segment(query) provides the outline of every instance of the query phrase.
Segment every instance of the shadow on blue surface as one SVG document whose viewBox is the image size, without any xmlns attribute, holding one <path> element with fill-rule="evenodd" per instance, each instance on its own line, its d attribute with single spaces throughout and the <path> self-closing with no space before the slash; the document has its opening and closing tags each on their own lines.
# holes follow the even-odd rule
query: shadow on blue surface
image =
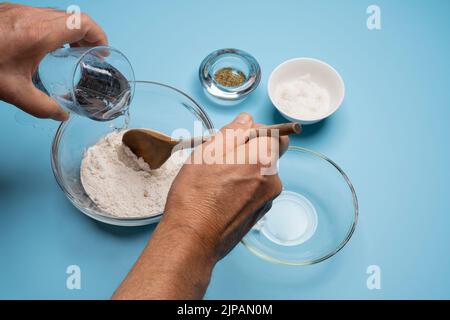
<svg viewBox="0 0 450 320">
<path fill-rule="evenodd" d="M 224 260 L 219 263 L 214 272 L 211 284 L 206 296 L 207 299 L 216 296 L 221 296 L 227 299 L 263 299 L 268 297 L 262 288 L 271 288 L 271 299 L 290 299 L 294 297 L 299 300 L 307 297 L 332 282 L 336 275 L 340 273 L 342 268 L 342 264 L 339 259 L 331 259 L 316 265 L 310 266 L 288 266 L 270 263 L 255 256 L 251 253 L 242 245 L 238 245 Z M 232 295 L 224 297 L 224 292 L 233 292 Z M 217 282 L 222 285 L 216 287 Z M 226 290 L 224 290 L 224 283 L 226 283 Z M 230 278 L 230 274 L 235 275 Z"/>
<path fill-rule="evenodd" d="M 136 239 L 144 237 L 153 232 L 156 226 L 155 224 L 151 225 L 131 227 L 117 226 L 107 224 L 93 219 L 87 216 L 76 208 L 66 199 L 62 199 L 60 205 L 65 207 L 64 210 L 64 214 L 70 216 L 70 219 L 82 220 L 84 225 L 86 229 L 91 229 L 95 229 L 95 232 L 99 232 L 105 236 L 120 239 L 127 239 L 127 241 L 132 241 L 132 239 Z M 93 232 L 92 230 L 88 232 Z"/>
<path fill-rule="evenodd" d="M 114 236 L 121 237 L 139 237 L 150 232 L 153 233 L 156 227 L 156 224 L 148 225 L 145 226 L 127 227 L 108 225 L 104 223 L 98 221 L 94 221 L 95 225 L 100 231 L 108 233 Z"/>
<path fill-rule="evenodd" d="M 155 224 L 143 226 L 129 227 L 110 225 L 93 219 L 87 216 L 72 205 L 69 201 L 65 201 L 66 205 L 65 213 L 72 215 L 77 215 L 81 217 L 80 219 L 84 220 L 99 232 L 106 233 L 111 236 L 121 238 L 138 238 L 143 236 L 149 233 L 149 232 L 153 232 L 156 226 Z"/>
</svg>

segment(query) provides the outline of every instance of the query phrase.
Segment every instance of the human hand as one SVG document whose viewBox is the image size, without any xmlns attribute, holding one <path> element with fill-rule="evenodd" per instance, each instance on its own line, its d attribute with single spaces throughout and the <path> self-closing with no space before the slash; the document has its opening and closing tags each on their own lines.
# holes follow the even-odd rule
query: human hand
<svg viewBox="0 0 450 320">
<path fill-rule="evenodd" d="M 252 117 L 244 112 L 231 123 L 225 127 L 210 141 L 195 149 L 190 158 L 190 163 L 183 166 L 173 183 L 169 193 L 163 217 L 152 236 L 151 240 L 124 281 L 114 294 L 113 299 L 200 299 L 205 293 L 214 264 L 229 252 L 251 228 L 270 208 L 272 200 L 282 191 L 282 184 L 277 174 L 267 169 L 275 166 L 278 158 L 288 147 L 289 141 L 287 137 L 260 137 L 249 140 L 248 129 L 260 126 L 253 123 Z M 231 159 L 240 164 L 229 164 Z M 204 162 L 198 165 L 198 159 Z"/>
<path fill-rule="evenodd" d="M 223 128 L 215 135 L 213 139 L 194 151 L 190 160 L 191 164 L 184 165 L 173 183 L 168 197 L 164 216 L 161 223 L 161 227 L 171 231 L 194 235 L 213 260 L 219 260 L 229 252 L 270 208 L 273 199 L 277 197 L 283 188 L 277 173 L 267 169 L 274 168 L 279 157 L 287 149 L 289 142 L 288 137 L 260 137 L 249 140 L 248 133 L 249 129 L 261 126 L 253 123 L 252 117 L 248 114 L 242 112 L 234 121 Z M 200 159 L 203 164 L 196 164 Z"/>
<path fill-rule="evenodd" d="M 55 101 L 35 87 L 32 82 L 32 77 L 42 59 L 46 54 L 59 48 L 68 43 L 72 46 L 96 46 L 108 44 L 107 36 L 101 28 L 89 17 L 85 14 L 81 14 L 80 29 L 70 29 L 65 25 L 69 16 L 66 12 L 49 8 L 37 8 L 17 4 L 1 3 L 0 8 L 0 99 L 15 105 L 27 113 L 40 118 L 50 118 L 61 121 L 66 120 L 68 115 Z"/>
</svg>

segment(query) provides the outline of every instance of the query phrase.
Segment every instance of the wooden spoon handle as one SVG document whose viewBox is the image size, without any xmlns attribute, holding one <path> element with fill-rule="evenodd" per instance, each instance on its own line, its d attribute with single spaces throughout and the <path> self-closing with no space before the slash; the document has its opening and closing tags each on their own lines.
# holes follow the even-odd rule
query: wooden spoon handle
<svg viewBox="0 0 450 320">
<path fill-rule="evenodd" d="M 257 137 L 262 136 L 271 136 L 271 135 L 273 131 L 271 130 L 278 130 L 278 136 L 284 136 L 292 134 L 299 134 L 301 131 L 301 127 L 299 123 L 293 123 L 295 122 L 291 123 L 287 123 L 279 124 L 269 126 L 265 126 L 258 128 L 254 129 L 252 129 L 256 131 L 256 135 Z"/>
<path fill-rule="evenodd" d="M 293 123 L 287 123 L 265 126 L 258 128 L 251 129 L 249 136 L 253 138 L 263 136 L 271 136 L 273 131 L 271 130 L 278 130 L 278 136 L 284 136 L 292 134 L 299 134 L 301 131 L 301 125 L 298 123 L 291 122 Z M 202 144 L 210 139 L 210 136 L 198 136 L 190 139 L 184 140 L 180 142 L 183 146 L 188 148 L 197 146 Z"/>
</svg>

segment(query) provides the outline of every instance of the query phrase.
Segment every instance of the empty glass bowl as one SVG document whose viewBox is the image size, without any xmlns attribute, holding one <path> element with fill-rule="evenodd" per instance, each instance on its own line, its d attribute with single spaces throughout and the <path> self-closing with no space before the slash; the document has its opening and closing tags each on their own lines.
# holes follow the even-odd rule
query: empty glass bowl
<svg viewBox="0 0 450 320">
<path fill-rule="evenodd" d="M 136 81 L 134 97 L 129 110 L 130 116 L 125 115 L 108 122 L 101 122 L 93 121 L 85 117 L 75 115 L 59 126 L 54 138 L 52 148 L 52 167 L 56 180 L 63 191 L 72 204 L 85 214 L 95 219 L 109 224 L 127 226 L 145 225 L 159 221 L 162 214 L 140 218 L 117 218 L 103 211 L 94 204 L 85 192 L 80 180 L 80 164 L 86 149 L 97 142 L 100 138 L 113 130 L 124 128 L 150 128 L 171 135 L 176 130 L 178 138 L 204 134 L 206 130 L 211 131 L 213 127 L 212 122 L 200 105 L 187 95 L 172 87 L 160 83 L 143 81 Z"/>
<path fill-rule="evenodd" d="M 323 155 L 300 147 L 291 146 L 279 161 L 279 174 L 283 184 L 283 191 L 279 197 L 274 200 L 271 210 L 261 219 L 242 241 L 245 246 L 252 252 L 263 259 L 276 263 L 291 265 L 308 265 L 318 263 L 332 256 L 345 246 L 352 235 L 358 219 L 358 203 L 354 188 L 346 175 L 338 165 Z"/>
<path fill-rule="evenodd" d="M 258 87 L 261 79 L 261 72 L 260 67 L 255 58 L 246 52 L 236 49 L 221 49 L 213 52 L 206 57 L 202 62 L 199 69 L 199 79 L 207 95 L 216 103 L 226 105 L 232 105 L 238 103 L 248 96 L 253 91 Z M 227 86 L 223 85 L 214 78 L 217 72 L 225 68 L 231 69 L 243 75 L 245 79 L 243 83 L 237 86 Z"/>
</svg>

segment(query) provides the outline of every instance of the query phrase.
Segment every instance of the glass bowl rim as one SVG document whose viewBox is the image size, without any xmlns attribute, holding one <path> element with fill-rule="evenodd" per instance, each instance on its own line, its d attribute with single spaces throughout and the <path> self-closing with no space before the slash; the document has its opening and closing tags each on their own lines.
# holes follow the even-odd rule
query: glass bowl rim
<svg viewBox="0 0 450 320">
<path fill-rule="evenodd" d="M 76 201 L 66 188 L 61 178 L 61 175 L 57 163 L 58 150 L 61 139 L 70 120 L 70 116 L 69 119 L 63 122 L 59 125 L 53 138 L 51 149 L 51 165 L 53 174 L 58 185 L 70 202 L 84 214 L 98 221 L 112 225 L 123 226 L 139 226 L 151 224 L 157 222 L 162 217 L 163 213 L 160 213 L 156 215 L 141 217 L 131 217 L 123 218 L 105 215 L 84 207 L 79 206 Z M 214 130 L 214 126 L 210 118 L 202 106 L 186 93 L 170 85 L 154 81 L 133 80 L 134 84 L 149 84 L 161 87 L 177 92 L 189 100 L 194 107 L 195 111 L 207 127 L 206 129 L 211 132 Z"/>
<path fill-rule="evenodd" d="M 345 172 L 341 169 L 339 165 L 329 158 L 321 153 L 299 146 L 289 146 L 287 153 L 288 152 L 303 152 L 319 159 L 327 162 L 330 164 L 339 172 L 349 188 L 351 192 L 354 211 L 352 223 L 344 239 L 340 242 L 338 246 L 328 253 L 317 258 L 299 262 L 295 262 L 276 258 L 262 252 L 249 243 L 245 241 L 245 236 L 240 242 L 251 252 L 258 257 L 269 262 L 277 264 L 293 266 L 304 266 L 313 265 L 325 261 L 338 253 L 350 240 L 356 228 L 359 216 L 359 207 L 356 192 L 350 180 Z"/>
</svg>

